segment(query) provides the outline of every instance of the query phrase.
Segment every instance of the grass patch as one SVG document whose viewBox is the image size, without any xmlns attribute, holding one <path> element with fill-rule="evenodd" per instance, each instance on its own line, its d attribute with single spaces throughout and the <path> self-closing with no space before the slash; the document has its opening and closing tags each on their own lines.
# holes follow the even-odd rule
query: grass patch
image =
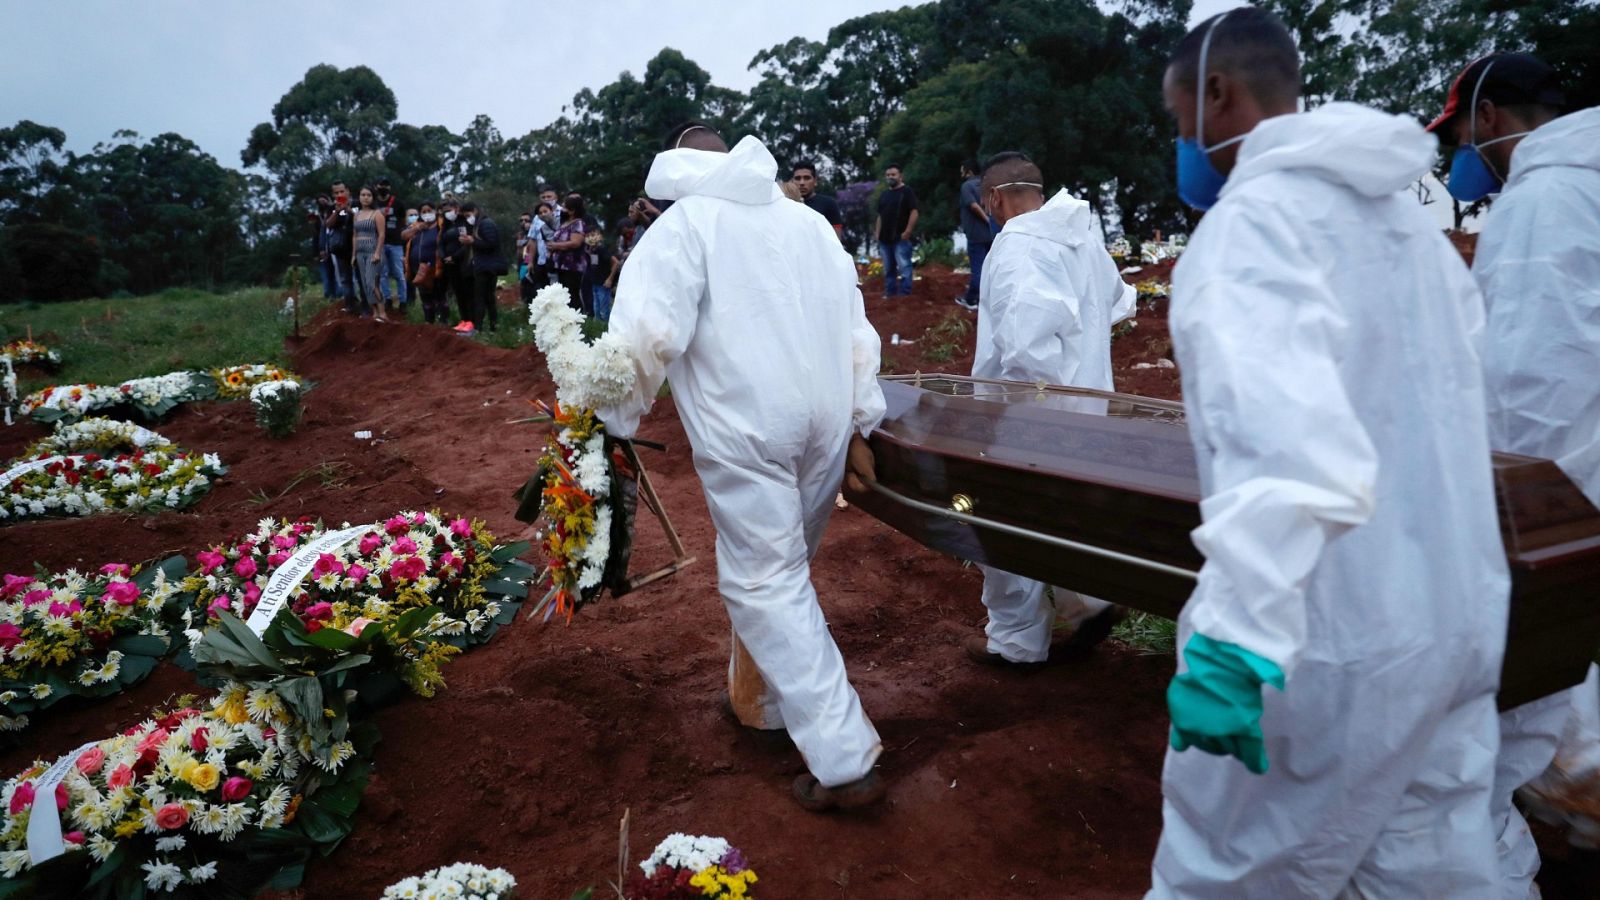
<svg viewBox="0 0 1600 900">
<path fill-rule="evenodd" d="M 246 502 L 259 506 L 281 498 L 287 495 L 300 485 L 314 479 L 325 489 L 335 489 L 344 487 L 349 484 L 353 467 L 343 461 L 334 461 L 321 463 L 302 470 L 293 477 L 274 495 L 263 488 L 258 488 L 248 497 Z"/>
<path fill-rule="evenodd" d="M 149 296 L 42 304 L 0 305 L 0 341 L 24 337 L 30 328 L 34 338 L 62 352 L 62 370 L 54 376 L 42 379 L 29 371 L 20 381 L 24 394 L 54 383 L 81 383 L 114 384 L 130 378 L 160 375 L 175 371 L 254 363 L 287 364 L 282 341 L 292 328 L 292 318 L 280 315 L 281 291 L 261 287 L 221 295 L 198 290 L 174 289 Z M 301 309 L 302 322 L 310 318 L 313 308 Z"/>
<path fill-rule="evenodd" d="M 1130 610 L 1128 617 L 1115 627 L 1112 637 L 1138 650 L 1145 655 L 1166 655 L 1175 653 L 1177 628 L 1175 621 L 1144 612 Z"/>
</svg>

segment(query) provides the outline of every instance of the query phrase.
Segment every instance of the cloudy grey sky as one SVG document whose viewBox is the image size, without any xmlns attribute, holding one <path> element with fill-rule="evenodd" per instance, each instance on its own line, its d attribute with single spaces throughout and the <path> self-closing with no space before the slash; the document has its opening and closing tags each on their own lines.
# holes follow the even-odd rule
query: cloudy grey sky
<svg viewBox="0 0 1600 900">
<path fill-rule="evenodd" d="M 646 62 L 663 46 L 675 47 L 709 71 L 717 84 L 747 90 L 756 80 L 746 67 L 756 52 L 798 35 L 821 40 L 830 27 L 855 15 L 907 5 L 901 0 L 808 0 L 798 3 L 769 0 L 584 0 L 566 5 L 528 0 L 428 0 L 0 0 L 11 32 L 0 61 L 0 128 L 26 118 L 66 131 L 69 149 L 82 153 L 124 127 L 147 137 L 173 130 L 195 141 L 225 165 L 236 167 L 251 127 L 270 118 L 272 105 L 315 64 L 325 62 L 344 68 L 364 64 L 374 69 L 397 96 L 400 120 L 414 124 L 442 124 L 459 133 L 477 113 L 487 113 L 507 137 L 550 123 L 579 89 L 607 85 L 624 69 L 641 75 Z M 1197 0 L 1197 17 L 1238 4 L 1227 0 Z M 441 54 L 458 58 L 447 66 L 434 61 Z"/>
</svg>

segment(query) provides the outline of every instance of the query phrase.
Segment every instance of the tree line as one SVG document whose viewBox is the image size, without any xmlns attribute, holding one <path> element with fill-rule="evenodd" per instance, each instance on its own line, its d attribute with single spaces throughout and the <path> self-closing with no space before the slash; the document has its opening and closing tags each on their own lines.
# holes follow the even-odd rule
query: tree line
<svg viewBox="0 0 1600 900">
<path fill-rule="evenodd" d="M 314 65 L 251 132 L 238 169 L 225 166 L 177 133 L 146 138 L 121 130 L 86 154 L 66 153 L 61 130 L 26 120 L 0 130 L 0 300 L 72 298 L 124 291 L 142 293 L 177 285 L 209 287 L 273 281 L 310 246 L 309 203 L 335 180 L 359 185 L 387 175 L 408 202 L 454 192 L 505 216 L 528 209 L 541 183 L 582 192 L 602 219 L 619 216 L 637 194 L 662 132 L 687 119 L 707 120 L 731 139 L 757 134 L 785 166 L 804 159 L 861 216 L 883 166 L 897 163 L 922 197 L 926 233 L 945 233 L 955 226 L 959 163 L 1015 148 L 1033 155 L 1052 186 L 1066 186 L 1131 235 L 1186 229 L 1193 223 L 1173 192 L 1173 128 L 1159 90 L 1167 56 L 1186 30 L 1190 0 L 1128 0 L 1107 11 L 1091 0 L 940 0 L 851 18 L 819 41 L 796 38 L 757 53 L 749 66 L 760 78 L 748 93 L 717 86 L 704 68 L 670 47 L 598 90 L 580 90 L 555 121 L 519 137 L 504 137 L 488 116 L 478 115 L 462 132 L 399 121 L 396 95 L 366 66 Z M 1449 81 L 1467 61 L 1490 50 L 1531 50 L 1564 72 L 1576 106 L 1600 103 L 1600 58 L 1589 44 L 1600 25 L 1596 0 L 1263 0 L 1296 32 L 1303 53 L 1307 104 L 1348 98 L 1423 119 L 1437 110 Z"/>
</svg>

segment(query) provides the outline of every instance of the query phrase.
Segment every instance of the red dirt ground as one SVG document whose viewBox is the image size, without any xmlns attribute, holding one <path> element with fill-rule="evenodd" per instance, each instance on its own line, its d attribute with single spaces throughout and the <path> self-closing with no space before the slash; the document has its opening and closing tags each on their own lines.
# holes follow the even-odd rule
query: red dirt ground
<svg viewBox="0 0 1600 900">
<path fill-rule="evenodd" d="M 614 877 L 618 820 L 631 808 L 634 862 L 670 831 L 721 834 L 746 851 L 760 875 L 762 900 L 823 897 L 934 898 L 996 897 L 1131 898 L 1142 896 L 1160 824 L 1159 776 L 1167 732 L 1163 693 L 1172 662 L 1112 643 L 1088 659 L 1019 677 L 967 664 L 958 643 L 982 627 L 978 572 L 922 548 L 854 508 L 835 515 L 812 574 L 862 700 L 884 739 L 883 771 L 893 786 L 889 803 L 861 816 L 816 816 L 801 811 L 786 797 L 790 780 L 803 769 L 799 756 L 735 729 L 719 713 L 730 630 L 715 589 L 713 534 L 675 408 L 664 398 L 641 433 L 669 447 L 644 459 L 697 565 L 668 580 L 585 611 L 569 626 L 520 620 L 446 668 L 449 685 L 435 700 L 405 699 L 376 715 L 383 737 L 355 831 L 332 857 L 314 864 L 296 898 L 374 897 L 391 881 L 460 859 L 502 866 L 517 876 L 524 898 L 559 898 Z M 265 516 L 318 515 L 330 520 L 370 521 L 405 506 L 434 506 L 482 517 L 507 541 L 525 535 L 509 496 L 533 468 L 542 434 L 536 426 L 506 424 L 554 389 L 535 350 L 496 350 L 423 325 L 381 326 L 323 313 L 295 366 L 315 383 L 301 430 L 283 442 L 260 436 L 247 403 L 205 403 L 183 408 L 157 429 L 187 447 L 220 452 L 231 473 L 187 514 L 38 522 L 0 531 L 0 570 L 92 565 L 194 551 Z M 121 697 L 39 718 L 24 747 L 0 756 L 1 772 L 135 722 L 151 706 L 196 687 L 189 675 L 164 664 L 149 681 Z M 922 334 L 950 312 L 966 277 L 935 270 L 924 275 L 910 298 L 883 301 L 878 285 L 867 285 L 868 312 L 882 334 L 918 338 L 918 344 L 884 350 L 897 371 L 969 371 L 972 333 L 947 363 L 918 361 Z M 1176 370 L 1131 370 L 1164 354 L 1165 318 L 1142 312 L 1138 330 L 1114 344 L 1119 389 L 1176 397 Z M 1546 897 L 1576 897 L 1586 870 L 1582 859 L 1547 862 Z M 636 569 L 667 559 L 665 537 L 649 522 L 638 532 Z M 30 424 L 0 431 L 0 458 L 8 458 L 45 430 Z"/>
</svg>

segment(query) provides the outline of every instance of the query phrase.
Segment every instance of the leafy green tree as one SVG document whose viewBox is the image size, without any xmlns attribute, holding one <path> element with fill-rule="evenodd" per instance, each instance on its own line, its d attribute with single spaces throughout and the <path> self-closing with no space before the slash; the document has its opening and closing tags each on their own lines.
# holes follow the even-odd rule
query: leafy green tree
<svg viewBox="0 0 1600 900">
<path fill-rule="evenodd" d="M 102 287 L 144 293 L 175 285 L 216 286 L 230 281 L 244 246 L 241 234 L 243 174 L 223 167 L 191 141 L 171 132 L 142 142 L 131 132 L 119 132 L 118 142 L 97 145 L 92 153 L 72 158 L 65 183 L 59 189 L 76 197 L 104 251 L 112 279 Z"/>
<path fill-rule="evenodd" d="M 883 161 L 903 164 L 909 182 L 918 189 L 928 233 L 944 233 L 957 225 L 960 161 L 1006 150 L 1023 150 L 1041 166 L 1049 188 L 1062 185 L 1134 234 L 1183 224 L 1182 212 L 1171 186 L 1172 126 L 1161 104 L 1159 85 L 1168 53 L 1182 35 L 1186 4 L 1174 4 L 1142 25 L 1119 13 L 1106 16 L 1092 2 L 1037 2 L 1030 0 L 1001 1 L 974 12 L 965 1 L 939 4 L 941 16 L 952 17 L 939 32 L 947 42 L 927 52 L 928 57 L 954 60 L 942 71 L 908 91 L 904 107 L 882 129 Z M 986 51 L 982 35 L 993 35 Z"/>
<path fill-rule="evenodd" d="M 489 115 L 477 114 L 457 142 L 449 164 L 447 184 L 451 189 L 464 193 L 488 182 L 503 167 L 505 159 L 505 141 Z"/>
<path fill-rule="evenodd" d="M 383 157 L 384 164 L 395 173 L 397 186 L 404 185 L 411 189 L 405 196 L 437 196 L 451 177 L 451 166 L 463 139 L 442 126 L 434 125 L 417 126 L 397 122 L 389 131 Z"/>
<path fill-rule="evenodd" d="M 398 115 L 395 95 L 375 72 L 363 65 L 341 70 L 327 63 L 314 66 L 273 106 L 271 122 L 256 125 L 241 156 L 245 167 L 262 166 L 274 179 L 284 201 L 315 191 L 318 171 L 354 167 L 361 158 L 379 154 Z"/>
<path fill-rule="evenodd" d="M 37 202 L 59 178 L 62 152 L 66 137 L 62 130 L 22 119 L 16 125 L 0 130 L 0 221 L 35 214 Z"/>
<path fill-rule="evenodd" d="M 1409 0 L 1400 4 L 1373 0 L 1263 0 L 1262 5 L 1277 12 L 1296 35 L 1302 54 L 1308 106 L 1338 99 L 1354 100 L 1390 112 L 1428 120 L 1442 108 L 1450 82 L 1472 60 L 1494 51 L 1523 51 L 1535 53 L 1562 72 L 1573 109 L 1600 104 L 1600 63 L 1593 47 L 1594 34 L 1600 33 L 1600 5 L 1590 0 Z M 1465 208 L 1452 200 L 1457 227 L 1484 203 Z M 1449 160 L 1442 154 L 1435 171 L 1443 177 Z"/>
<path fill-rule="evenodd" d="M 692 118 L 706 121 L 721 129 L 731 144 L 741 133 L 742 94 L 714 85 L 708 72 L 678 51 L 667 47 L 648 62 L 642 79 L 626 72 L 598 91 L 583 90 L 575 96 L 569 111 L 554 123 L 507 144 L 503 151 L 512 186 L 527 191 L 546 181 L 584 194 L 594 215 L 614 217 L 621 214 L 630 200 L 642 193 L 645 177 L 663 135 L 674 126 Z"/>
</svg>

